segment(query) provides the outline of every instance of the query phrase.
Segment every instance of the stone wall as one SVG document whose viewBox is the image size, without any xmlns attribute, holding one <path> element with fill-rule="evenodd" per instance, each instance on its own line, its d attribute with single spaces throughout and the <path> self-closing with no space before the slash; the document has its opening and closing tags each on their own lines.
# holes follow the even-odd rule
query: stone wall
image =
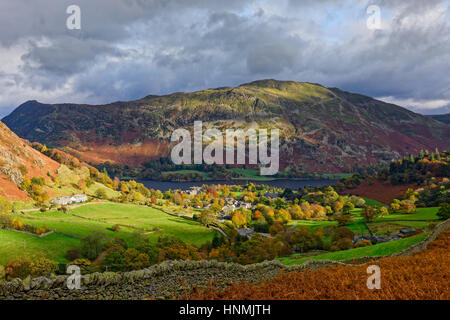
<svg viewBox="0 0 450 320">
<path fill-rule="evenodd" d="M 232 282 L 248 281 L 253 283 L 257 283 L 277 276 L 282 269 L 287 272 L 312 268 L 319 268 L 343 263 L 327 261 L 317 261 L 300 265 L 286 267 L 278 261 L 271 261 L 245 266 L 233 263 L 224 263 L 211 260 L 204 260 L 200 261 L 169 261 L 143 270 L 121 273 L 97 273 L 81 276 L 81 288 L 70 290 L 66 286 L 67 276 L 42 277 L 33 279 L 28 278 L 24 280 L 18 279 L 0 284 L 0 299 L 14 300 L 19 299 L 143 299 L 151 297 L 168 299 L 182 293 L 187 288 L 205 285 L 212 281 L 221 288 Z"/>
<path fill-rule="evenodd" d="M 350 263 L 325 260 L 311 260 L 299 265 L 286 266 L 277 261 L 270 261 L 245 266 L 240 264 L 219 262 L 212 260 L 204 260 L 200 261 L 169 261 L 143 270 L 121 273 L 96 273 L 81 276 L 81 289 L 68 289 L 66 283 L 68 276 L 43 277 L 32 279 L 28 278 L 24 280 L 18 279 L 8 282 L 0 283 L 0 300 L 33 299 L 108 299 L 128 300 L 145 299 L 151 297 L 165 299 L 174 297 L 195 286 L 203 286 L 214 280 L 217 287 L 224 287 L 232 282 L 246 281 L 256 283 L 276 277 L 281 271 L 286 272 L 299 271 L 307 269 L 316 269 L 336 265 L 350 265 Z M 391 256 L 407 256 L 425 249 L 431 241 L 435 240 L 441 232 L 450 227 L 450 219 L 437 226 L 423 241 Z M 373 257 L 364 257 L 351 261 L 352 264 L 361 264 L 378 259 Z"/>
</svg>

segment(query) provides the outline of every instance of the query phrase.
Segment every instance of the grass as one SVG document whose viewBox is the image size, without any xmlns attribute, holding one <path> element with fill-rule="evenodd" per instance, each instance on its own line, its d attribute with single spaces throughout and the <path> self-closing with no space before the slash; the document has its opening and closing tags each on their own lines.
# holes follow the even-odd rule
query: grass
<svg viewBox="0 0 450 320">
<path fill-rule="evenodd" d="M 364 197 L 361 197 L 366 201 L 366 205 L 374 207 L 379 207 L 384 206 L 386 205 L 376 200 Z"/>
<path fill-rule="evenodd" d="M 68 214 L 56 211 L 51 211 L 43 213 L 38 212 L 28 213 L 27 216 L 21 215 L 15 215 L 22 219 L 25 224 L 37 226 L 46 226 L 51 230 L 67 233 L 73 236 L 56 233 L 40 238 L 12 231 L 0 230 L 0 264 L 25 256 L 33 257 L 44 256 L 59 262 L 66 262 L 64 256 L 67 250 L 80 247 L 80 237 L 84 237 L 95 231 L 103 231 L 112 238 L 122 238 L 130 244 L 135 232 L 145 233 L 155 243 L 160 235 L 174 236 L 186 242 L 199 246 L 212 240 L 216 231 L 206 228 L 197 222 L 179 217 L 169 215 L 159 210 L 150 207 L 128 204 L 106 203 L 92 203 L 71 209 Z M 121 226 L 118 232 L 114 232 L 107 229 L 116 224 L 122 224 L 128 226 Z M 156 227 L 158 231 L 149 231 Z M 85 219 L 90 218 L 95 220 Z"/>
<path fill-rule="evenodd" d="M 42 257 L 46 257 L 61 263 L 67 262 L 64 256 L 67 250 L 79 247 L 79 239 L 55 233 L 47 236 L 43 238 L 39 238 L 29 235 L 11 231 L 4 230 L 0 230 L 0 264 L 4 264 L 8 261 L 17 259 L 23 257 L 29 257 L 33 258 Z"/>
<path fill-rule="evenodd" d="M 377 244 L 371 246 L 327 253 L 308 257 L 302 257 L 298 254 L 286 257 L 282 257 L 278 258 L 284 265 L 300 264 L 308 260 L 329 260 L 340 261 L 354 259 L 368 256 L 372 256 L 376 257 L 381 256 L 385 256 L 402 251 L 410 246 L 423 240 L 428 235 L 424 233 L 424 234 L 398 240 Z"/>
<path fill-rule="evenodd" d="M 104 223 L 112 225 L 117 224 L 123 224 L 130 225 L 147 230 L 150 230 L 156 227 L 162 231 L 150 234 L 150 237 L 156 240 L 162 234 L 176 237 L 186 242 L 196 245 L 200 245 L 206 242 L 211 241 L 214 236 L 215 231 L 208 229 L 197 222 L 169 215 L 159 210 L 148 207 L 129 204 L 105 203 L 96 204 L 81 206 L 70 211 L 72 213 L 84 217 L 97 219 Z"/>
<path fill-rule="evenodd" d="M 437 220 L 440 218 L 436 215 L 440 207 L 430 207 L 426 208 L 417 208 L 415 212 L 410 214 L 391 214 L 387 216 L 381 217 L 375 220 L 376 221 L 391 221 L 395 220 L 400 221 L 407 221 L 428 220 L 426 221 L 433 220 Z"/>
</svg>

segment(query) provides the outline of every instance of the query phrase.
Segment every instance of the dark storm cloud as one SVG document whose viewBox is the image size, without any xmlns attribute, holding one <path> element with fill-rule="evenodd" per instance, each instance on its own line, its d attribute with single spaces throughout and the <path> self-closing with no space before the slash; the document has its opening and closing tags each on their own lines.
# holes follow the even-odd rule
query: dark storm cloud
<svg viewBox="0 0 450 320">
<path fill-rule="evenodd" d="M 102 103 L 139 98 L 149 94 L 159 94 L 239 84 L 262 78 L 273 78 L 315 82 L 398 102 L 414 110 L 444 110 L 450 103 L 450 62 L 450 31 L 449 2 L 433 0 L 391 1 L 295 1 L 242 0 L 224 1 L 198 0 L 185 1 L 177 0 L 127 0 L 65 1 L 41 0 L 33 1 L 18 0 L 0 2 L 0 115 L 5 115 L 11 108 L 31 98 L 46 102 L 65 102 Z M 366 7 L 372 3 L 380 6 L 383 20 L 382 29 L 374 31 L 366 28 Z M 81 7 L 82 30 L 68 30 L 65 26 L 67 5 L 76 4 Z"/>
</svg>

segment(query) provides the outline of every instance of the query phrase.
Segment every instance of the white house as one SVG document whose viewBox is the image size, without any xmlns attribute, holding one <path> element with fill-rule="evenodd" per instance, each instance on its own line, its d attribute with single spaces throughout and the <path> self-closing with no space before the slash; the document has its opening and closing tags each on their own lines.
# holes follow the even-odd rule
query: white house
<svg viewBox="0 0 450 320">
<path fill-rule="evenodd" d="M 68 196 L 58 197 L 52 200 L 51 199 L 51 204 L 54 205 L 68 205 L 74 203 L 80 203 L 88 201 L 88 199 L 87 195 L 83 194 L 76 194 L 78 195 Z"/>
</svg>

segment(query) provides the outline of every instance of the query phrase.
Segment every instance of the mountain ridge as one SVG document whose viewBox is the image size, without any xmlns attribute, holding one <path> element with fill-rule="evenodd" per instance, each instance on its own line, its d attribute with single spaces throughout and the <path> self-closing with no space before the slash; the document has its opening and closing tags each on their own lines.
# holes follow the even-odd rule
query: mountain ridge
<svg viewBox="0 0 450 320">
<path fill-rule="evenodd" d="M 213 126 L 219 129 L 256 127 L 263 128 L 280 128 L 282 132 L 281 168 L 292 167 L 308 172 L 317 171 L 334 173 L 347 171 L 361 162 L 371 164 L 417 152 L 421 149 L 450 148 L 450 126 L 401 107 L 358 94 L 307 82 L 283 81 L 267 79 L 254 81 L 234 87 L 223 87 L 190 92 L 179 92 L 166 95 L 148 95 L 141 99 L 126 102 L 118 101 L 102 105 L 74 104 L 43 104 L 33 100 L 24 103 L 2 120 L 15 132 L 26 139 L 61 148 L 85 161 L 95 164 L 107 162 L 126 165 L 139 166 L 146 162 L 168 156 L 171 148 L 170 135 L 173 130 L 180 127 L 192 129 L 194 120 L 203 120 L 205 129 Z"/>
</svg>

